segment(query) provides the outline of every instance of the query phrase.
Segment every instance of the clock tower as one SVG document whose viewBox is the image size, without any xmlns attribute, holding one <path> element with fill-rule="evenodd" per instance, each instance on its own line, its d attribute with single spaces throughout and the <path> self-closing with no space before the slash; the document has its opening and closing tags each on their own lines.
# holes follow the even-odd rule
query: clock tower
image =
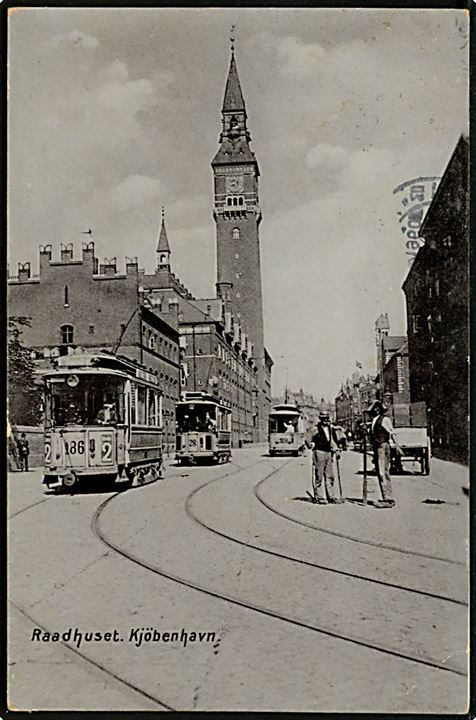
<svg viewBox="0 0 476 720">
<path fill-rule="evenodd" d="M 261 275 L 259 237 L 259 226 L 261 219 L 258 196 L 259 167 L 254 154 L 250 148 L 251 137 L 247 127 L 247 116 L 232 45 L 232 53 L 222 109 L 222 130 L 219 140 L 220 146 L 212 162 L 214 177 L 214 217 L 216 225 L 217 255 L 217 293 L 220 298 L 226 292 L 231 298 L 234 312 L 239 318 L 243 328 L 254 345 L 253 355 L 258 366 L 263 363 L 264 349 Z"/>
<path fill-rule="evenodd" d="M 217 259 L 217 296 L 231 301 L 233 313 L 238 319 L 244 331 L 253 344 L 253 360 L 258 369 L 258 383 L 260 395 L 258 399 L 258 419 L 257 426 L 261 438 L 266 436 L 267 413 L 269 408 L 269 393 L 266 389 L 266 373 L 264 341 L 259 230 L 261 220 L 258 193 L 259 166 L 254 154 L 250 147 L 251 136 L 247 127 L 247 115 L 236 64 L 232 39 L 232 51 L 222 110 L 222 130 L 219 140 L 219 148 L 212 162 L 214 177 L 214 218 L 216 225 Z"/>
</svg>

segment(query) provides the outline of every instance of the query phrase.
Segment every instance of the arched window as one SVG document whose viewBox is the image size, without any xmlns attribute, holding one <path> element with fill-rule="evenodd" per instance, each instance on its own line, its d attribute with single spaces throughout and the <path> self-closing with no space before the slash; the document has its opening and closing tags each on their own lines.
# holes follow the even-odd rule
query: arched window
<svg viewBox="0 0 476 720">
<path fill-rule="evenodd" d="M 234 240 L 239 240 L 240 238 L 240 232 L 239 228 L 235 227 L 236 228 L 233 228 L 232 236 Z"/>
<path fill-rule="evenodd" d="M 244 203 L 244 200 L 242 196 L 241 195 L 238 199 L 238 203 L 241 207 Z"/>
<path fill-rule="evenodd" d="M 68 344 L 73 343 L 74 330 L 73 326 L 68 324 L 69 325 L 64 325 L 60 327 L 61 332 L 62 342 L 64 344 Z"/>
<path fill-rule="evenodd" d="M 150 349 L 154 349 L 155 347 L 155 336 L 154 336 L 151 331 L 149 339 L 149 347 Z"/>
</svg>

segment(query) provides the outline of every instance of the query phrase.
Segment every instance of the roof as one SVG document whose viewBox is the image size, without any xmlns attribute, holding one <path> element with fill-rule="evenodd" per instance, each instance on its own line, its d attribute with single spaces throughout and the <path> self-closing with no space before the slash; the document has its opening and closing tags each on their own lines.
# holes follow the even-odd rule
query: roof
<svg viewBox="0 0 476 720">
<path fill-rule="evenodd" d="M 162 215 L 162 221 L 157 248 L 157 252 L 166 252 L 170 253 L 170 248 L 167 235 L 165 224 L 165 220 Z"/>
<path fill-rule="evenodd" d="M 407 340 L 406 336 L 385 336 L 383 339 L 383 347 L 385 351 L 395 352 L 399 350 L 404 344 Z"/>
<path fill-rule="evenodd" d="M 235 111 L 245 111 L 245 105 L 242 92 L 236 65 L 234 53 L 232 53 L 229 72 L 226 85 L 222 111 L 224 112 Z"/>
</svg>

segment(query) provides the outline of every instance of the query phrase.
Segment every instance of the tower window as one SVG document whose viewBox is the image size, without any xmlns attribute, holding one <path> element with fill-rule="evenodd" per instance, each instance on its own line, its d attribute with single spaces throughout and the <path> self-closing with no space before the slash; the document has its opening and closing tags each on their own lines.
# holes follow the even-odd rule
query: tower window
<svg viewBox="0 0 476 720">
<path fill-rule="evenodd" d="M 167 255 L 164 253 L 160 255 L 159 263 L 162 264 L 166 264 L 167 262 Z"/>
<path fill-rule="evenodd" d="M 64 288 L 64 306 L 67 307 L 69 306 L 69 289 L 67 285 Z"/>
<path fill-rule="evenodd" d="M 64 325 L 59 329 L 61 329 L 61 333 L 62 343 L 65 344 L 69 344 L 73 342 L 74 330 L 73 326 L 71 325 Z"/>
<path fill-rule="evenodd" d="M 238 199 L 235 195 L 235 197 L 233 197 L 233 204 L 235 207 L 238 203 Z"/>
<path fill-rule="evenodd" d="M 241 207 L 242 206 L 244 201 L 242 196 L 241 195 L 238 199 L 238 203 Z"/>
<path fill-rule="evenodd" d="M 234 227 L 232 235 L 234 240 L 239 240 L 240 238 L 240 232 L 239 228 Z"/>
</svg>

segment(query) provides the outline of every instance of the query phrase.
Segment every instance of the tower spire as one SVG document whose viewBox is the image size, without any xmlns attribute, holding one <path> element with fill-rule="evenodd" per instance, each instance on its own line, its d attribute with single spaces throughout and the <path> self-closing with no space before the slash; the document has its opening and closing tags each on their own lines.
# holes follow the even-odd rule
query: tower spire
<svg viewBox="0 0 476 720">
<path fill-rule="evenodd" d="M 165 269 L 170 270 L 170 248 L 165 223 L 165 209 L 162 205 L 161 212 L 161 225 L 157 248 L 157 270 L 161 270 Z"/>
</svg>

